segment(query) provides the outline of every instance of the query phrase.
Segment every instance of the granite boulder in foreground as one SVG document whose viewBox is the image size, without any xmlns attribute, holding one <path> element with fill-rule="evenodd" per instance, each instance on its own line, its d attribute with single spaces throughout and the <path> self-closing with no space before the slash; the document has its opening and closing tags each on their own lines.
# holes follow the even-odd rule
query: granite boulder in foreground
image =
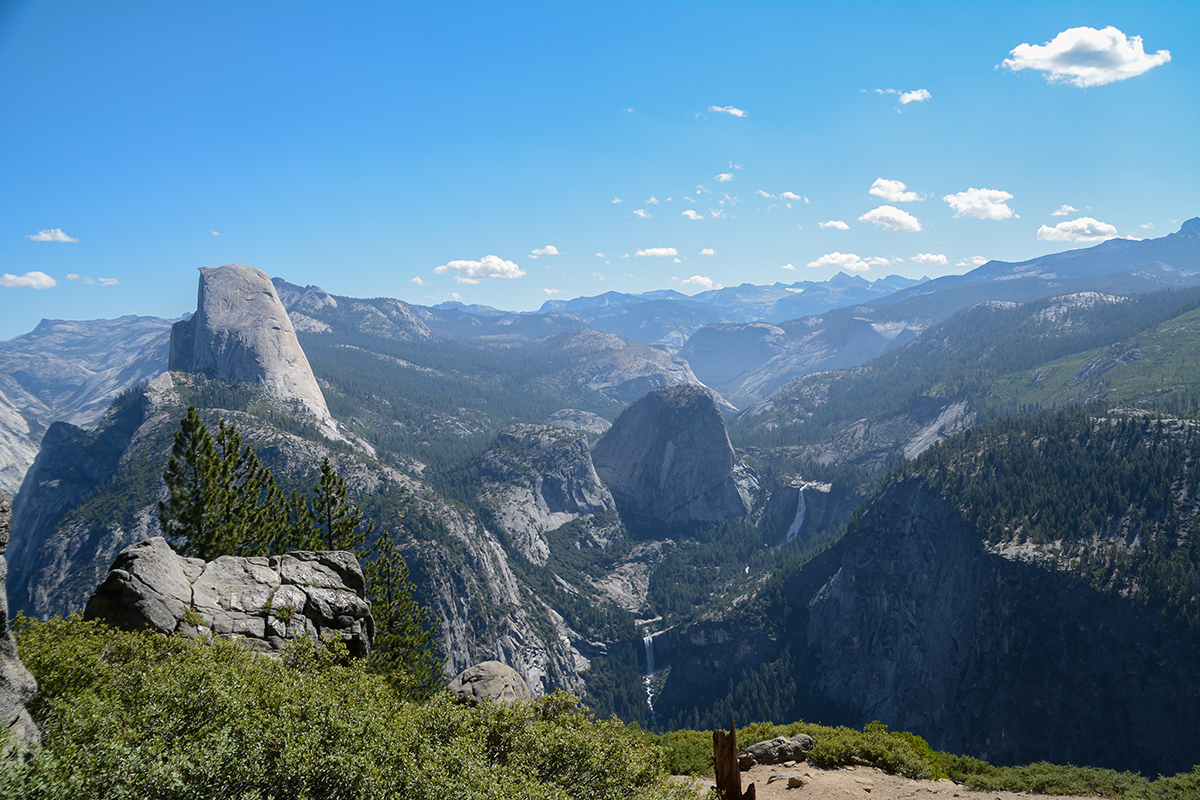
<svg viewBox="0 0 1200 800">
<path fill-rule="evenodd" d="M 149 629 L 166 635 L 179 631 L 191 634 L 210 632 L 218 636 L 242 639 L 256 650 L 279 652 L 292 640 L 306 635 L 321 641 L 332 636 L 345 642 L 352 656 L 364 657 L 370 653 L 375 625 L 365 594 L 365 580 L 356 556 L 348 551 L 300 551 L 269 557 L 222 556 L 210 562 L 178 555 L 160 536 L 123 549 L 88 602 L 84 616 L 127 630 Z"/>
</svg>

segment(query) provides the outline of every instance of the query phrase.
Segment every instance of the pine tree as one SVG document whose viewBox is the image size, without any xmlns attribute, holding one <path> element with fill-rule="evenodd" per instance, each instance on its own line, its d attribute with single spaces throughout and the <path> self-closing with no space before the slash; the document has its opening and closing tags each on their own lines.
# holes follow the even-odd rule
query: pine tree
<svg viewBox="0 0 1200 800">
<path fill-rule="evenodd" d="M 348 504 L 346 483 L 331 466 L 329 459 L 325 457 L 320 468 L 320 477 L 313 489 L 313 495 L 310 501 L 313 536 L 309 547 L 331 550 L 347 550 L 356 551 L 374 529 L 374 522 L 369 522 L 359 531 L 362 521 L 361 508 Z"/>
<path fill-rule="evenodd" d="M 414 599 L 415 586 L 410 579 L 408 567 L 389 531 L 384 530 L 378 538 L 364 569 L 376 628 L 370 663 L 373 670 L 385 676 L 403 697 L 419 701 L 428 698 L 445 683 L 436 642 L 437 620 Z"/>
</svg>

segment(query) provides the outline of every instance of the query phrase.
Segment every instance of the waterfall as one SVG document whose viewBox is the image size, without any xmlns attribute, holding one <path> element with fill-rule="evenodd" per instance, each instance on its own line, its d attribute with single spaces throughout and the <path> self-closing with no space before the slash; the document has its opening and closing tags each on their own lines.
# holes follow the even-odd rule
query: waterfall
<svg viewBox="0 0 1200 800">
<path fill-rule="evenodd" d="M 788 530 L 786 540 L 790 543 L 798 534 L 803 524 L 806 511 L 806 505 L 804 495 L 803 487 L 800 487 L 798 493 L 798 504 L 795 518 Z"/>
<path fill-rule="evenodd" d="M 646 669 L 643 678 L 646 694 L 647 705 L 650 711 L 652 729 L 657 723 L 656 713 L 653 704 L 654 696 L 653 678 L 655 669 L 653 635 L 647 635 L 643 639 L 646 663 Z"/>
</svg>

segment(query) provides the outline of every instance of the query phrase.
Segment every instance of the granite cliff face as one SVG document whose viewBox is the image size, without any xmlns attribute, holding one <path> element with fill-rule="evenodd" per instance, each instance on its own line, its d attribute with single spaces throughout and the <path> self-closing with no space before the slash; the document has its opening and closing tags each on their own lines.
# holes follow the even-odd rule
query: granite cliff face
<svg viewBox="0 0 1200 800">
<path fill-rule="evenodd" d="M 751 512 L 758 480 L 737 460 L 723 424 L 715 396 L 704 386 L 679 385 L 649 391 L 626 409 L 609 430 L 591 449 L 597 473 L 612 493 L 623 516 L 632 521 L 656 521 L 674 525 L 744 518 Z"/>
<path fill-rule="evenodd" d="M 232 264 L 217 268 L 200 268 L 197 311 L 190 319 L 176 323 L 172 330 L 170 368 L 232 383 L 243 381 L 261 384 L 272 396 L 285 401 L 295 401 L 317 420 L 320 427 L 329 435 L 338 438 L 337 429 L 307 359 L 296 338 L 295 330 L 270 278 L 262 271 L 248 266 Z"/>
<path fill-rule="evenodd" d="M 546 425 L 518 424 L 503 430 L 480 458 L 482 485 L 479 497 L 480 503 L 491 510 L 494 522 L 504 530 L 512 547 L 533 563 L 543 566 L 550 552 L 546 534 L 573 520 L 616 511 L 612 496 L 601 482 L 593 465 L 585 436 L 580 433 Z"/>
<path fill-rule="evenodd" d="M 34 698 L 37 687 L 36 681 L 19 659 L 15 640 L 8 624 L 8 606 L 6 597 L 0 594 L 0 732 L 6 732 L 11 739 L 28 747 L 36 747 L 40 740 L 40 735 L 25 706 Z M 6 494 L 0 490 L 0 586 L 4 586 L 7 570 L 4 554 L 9 541 L 11 517 L 11 504 Z"/>
<path fill-rule="evenodd" d="M 1190 769 L 1200 746 L 1200 692 L 1194 678 L 1198 647 L 1131 603 L 1094 590 L 1071 574 L 987 550 L 978 531 L 940 494 L 914 479 L 893 485 L 874 500 L 843 539 L 789 577 L 782 586 L 782 603 L 764 629 L 747 629 L 731 621 L 708 621 L 659 635 L 659 651 L 672 670 L 656 705 L 660 716 L 720 699 L 730 678 L 765 663 L 786 664 L 795 690 L 784 700 L 783 715 L 858 726 L 875 719 L 925 737 L 935 749 L 969 754 L 1000 764 L 1051 761 L 1168 774 Z"/>
</svg>

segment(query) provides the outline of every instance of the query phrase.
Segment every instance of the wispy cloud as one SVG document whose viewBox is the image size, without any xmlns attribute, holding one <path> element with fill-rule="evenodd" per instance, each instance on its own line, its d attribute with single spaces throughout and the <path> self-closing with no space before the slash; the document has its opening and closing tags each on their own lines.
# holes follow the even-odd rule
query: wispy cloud
<svg viewBox="0 0 1200 800">
<path fill-rule="evenodd" d="M 652 248 L 640 249 L 636 251 L 635 256 L 642 257 L 673 257 L 678 256 L 678 252 L 676 248 L 672 247 L 656 247 Z"/>
<path fill-rule="evenodd" d="M 714 176 L 714 180 L 717 180 L 719 182 L 729 182 L 734 180 L 734 175 L 731 173 L 722 173 Z"/>
<path fill-rule="evenodd" d="M 1012 57 L 1003 61 L 1001 66 L 1014 71 L 1032 69 L 1044 72 L 1047 82 L 1065 82 L 1081 88 L 1104 85 L 1138 76 L 1171 60 L 1171 53 L 1162 49 L 1153 55 L 1146 55 L 1141 36 L 1129 37 L 1117 28 L 1109 26 L 1101 30 L 1085 27 L 1071 28 L 1060 33 L 1051 41 L 1040 45 L 1020 44 L 1010 52 Z"/>
<path fill-rule="evenodd" d="M 532 250 L 532 255 L 559 255 L 560 251 L 553 245 L 547 245 L 543 248 L 539 248 Z"/>
<path fill-rule="evenodd" d="M 219 236 L 221 234 L 217 231 L 213 230 L 211 231 L 211 235 L 215 236 Z"/>
<path fill-rule="evenodd" d="M 694 285 L 701 286 L 707 290 L 722 288 L 721 284 L 714 282 L 711 278 L 698 275 L 694 275 L 681 281 L 681 286 L 686 285 Z"/>
<path fill-rule="evenodd" d="M 1045 241 L 1091 242 L 1103 241 L 1118 237 L 1117 229 L 1111 225 L 1094 219 L 1090 217 L 1082 217 L 1077 219 L 1060 223 L 1053 227 L 1042 225 L 1037 232 L 1037 239 Z"/>
<path fill-rule="evenodd" d="M 70 273 L 65 276 L 67 280 L 76 281 L 88 285 L 114 286 L 120 284 L 119 279 L 102 277 L 95 279 L 88 276 L 84 276 L 74 273 Z"/>
<path fill-rule="evenodd" d="M 64 233 L 62 229 L 57 228 L 42 230 L 35 234 L 25 236 L 32 241 L 47 242 L 78 242 L 78 238 L 73 238 Z"/>
<path fill-rule="evenodd" d="M 1077 213 L 1078 209 L 1075 208 L 1069 205 L 1063 204 L 1058 210 L 1051 212 L 1051 216 L 1067 216 L 1073 213 Z"/>
<path fill-rule="evenodd" d="M 1010 193 L 1000 190 L 970 188 L 966 191 L 944 196 L 943 200 L 955 211 L 954 217 L 968 216 L 980 219 L 1001 220 L 1013 217 L 1015 212 L 1005 204 L 1014 197 Z"/>
<path fill-rule="evenodd" d="M 699 253 L 699 255 L 715 255 L 716 253 L 713 248 L 703 248 Z"/>
<path fill-rule="evenodd" d="M 907 232 L 917 232 L 922 230 L 919 220 L 907 212 L 890 205 L 883 205 L 857 218 L 861 222 L 868 222 L 892 230 Z"/>
<path fill-rule="evenodd" d="M 946 256 L 942 254 L 921 253 L 913 256 L 912 260 L 916 263 L 924 265 L 934 265 L 943 266 L 948 265 L 948 260 Z"/>
<path fill-rule="evenodd" d="M 967 259 L 963 259 L 956 263 L 956 266 L 968 266 L 977 267 L 987 263 L 988 259 L 982 256 L 977 255 Z"/>
<path fill-rule="evenodd" d="M 776 198 L 776 195 L 771 194 L 765 191 L 760 189 L 761 190 L 756 190 L 755 194 L 757 194 L 764 198 Z"/>
<path fill-rule="evenodd" d="M 104 286 L 115 286 L 120 284 L 120 280 L 113 278 L 98 277 L 98 281 L 99 285 Z"/>
<path fill-rule="evenodd" d="M 653 195 L 645 202 L 649 205 L 654 205 L 659 204 L 659 200 Z"/>
<path fill-rule="evenodd" d="M 605 258 L 607 257 L 604 253 L 600 252 L 595 252 L 595 256 L 599 258 Z"/>
<path fill-rule="evenodd" d="M 737 117 L 743 117 L 747 116 L 747 112 L 732 106 L 719 107 L 714 105 L 708 108 L 708 111 L 716 113 L 725 113 Z"/>
<path fill-rule="evenodd" d="M 705 218 L 692 209 L 688 209 L 683 211 L 681 215 L 689 219 L 694 220 L 700 220 Z"/>
<path fill-rule="evenodd" d="M 800 195 L 798 195 L 790 191 L 785 191 L 778 196 L 781 198 L 787 200 L 795 201 L 799 201 L 803 199 Z"/>
<path fill-rule="evenodd" d="M 38 271 L 31 271 L 20 276 L 9 274 L 0 275 L 0 287 L 15 288 L 48 289 L 57 285 L 57 281 L 45 273 Z"/>
<path fill-rule="evenodd" d="M 545 294 L 549 295 L 553 295 L 561 293 L 561 290 L 554 288 L 543 288 L 542 290 Z"/>
<path fill-rule="evenodd" d="M 633 214 L 641 218 L 651 218 L 652 216 L 647 212 L 643 209 L 634 209 Z"/>
<path fill-rule="evenodd" d="M 790 263 L 788 263 L 781 266 L 781 269 L 792 271 L 795 271 L 796 269 L 794 265 Z"/>
<path fill-rule="evenodd" d="M 912 102 L 923 102 L 932 98 L 929 91 L 922 88 L 914 91 L 906 92 L 900 94 L 899 101 L 902 105 L 906 105 Z"/>
<path fill-rule="evenodd" d="M 427 282 L 426 282 L 418 276 L 411 278 L 410 282 L 418 286 L 428 286 Z"/>
<path fill-rule="evenodd" d="M 435 274 L 453 273 L 453 279 L 459 284 L 477 284 L 485 280 L 496 279 L 514 279 L 523 277 L 527 274 L 516 263 L 502 259 L 494 255 L 487 255 L 478 261 L 464 260 L 451 261 L 434 269 Z"/>
<path fill-rule="evenodd" d="M 849 225 L 841 220 L 830 220 L 818 223 L 820 229 L 833 228 L 839 230 L 849 230 Z"/>
<path fill-rule="evenodd" d="M 618 197 L 614 197 L 612 201 L 610 201 L 614 204 L 618 204 L 624 201 L 622 199 Z"/>
<path fill-rule="evenodd" d="M 868 271 L 872 266 L 886 266 L 890 263 L 888 259 L 879 257 L 861 257 L 852 253 L 844 254 L 836 251 L 824 255 L 814 261 L 808 263 L 806 267 L 815 268 L 830 266 L 835 266 L 841 269 L 856 272 Z"/>
<path fill-rule="evenodd" d="M 879 178 L 874 182 L 869 190 L 869 194 L 880 198 L 887 202 L 904 202 L 923 201 L 925 198 L 915 192 L 909 191 L 904 183 L 900 181 Z"/>
</svg>

